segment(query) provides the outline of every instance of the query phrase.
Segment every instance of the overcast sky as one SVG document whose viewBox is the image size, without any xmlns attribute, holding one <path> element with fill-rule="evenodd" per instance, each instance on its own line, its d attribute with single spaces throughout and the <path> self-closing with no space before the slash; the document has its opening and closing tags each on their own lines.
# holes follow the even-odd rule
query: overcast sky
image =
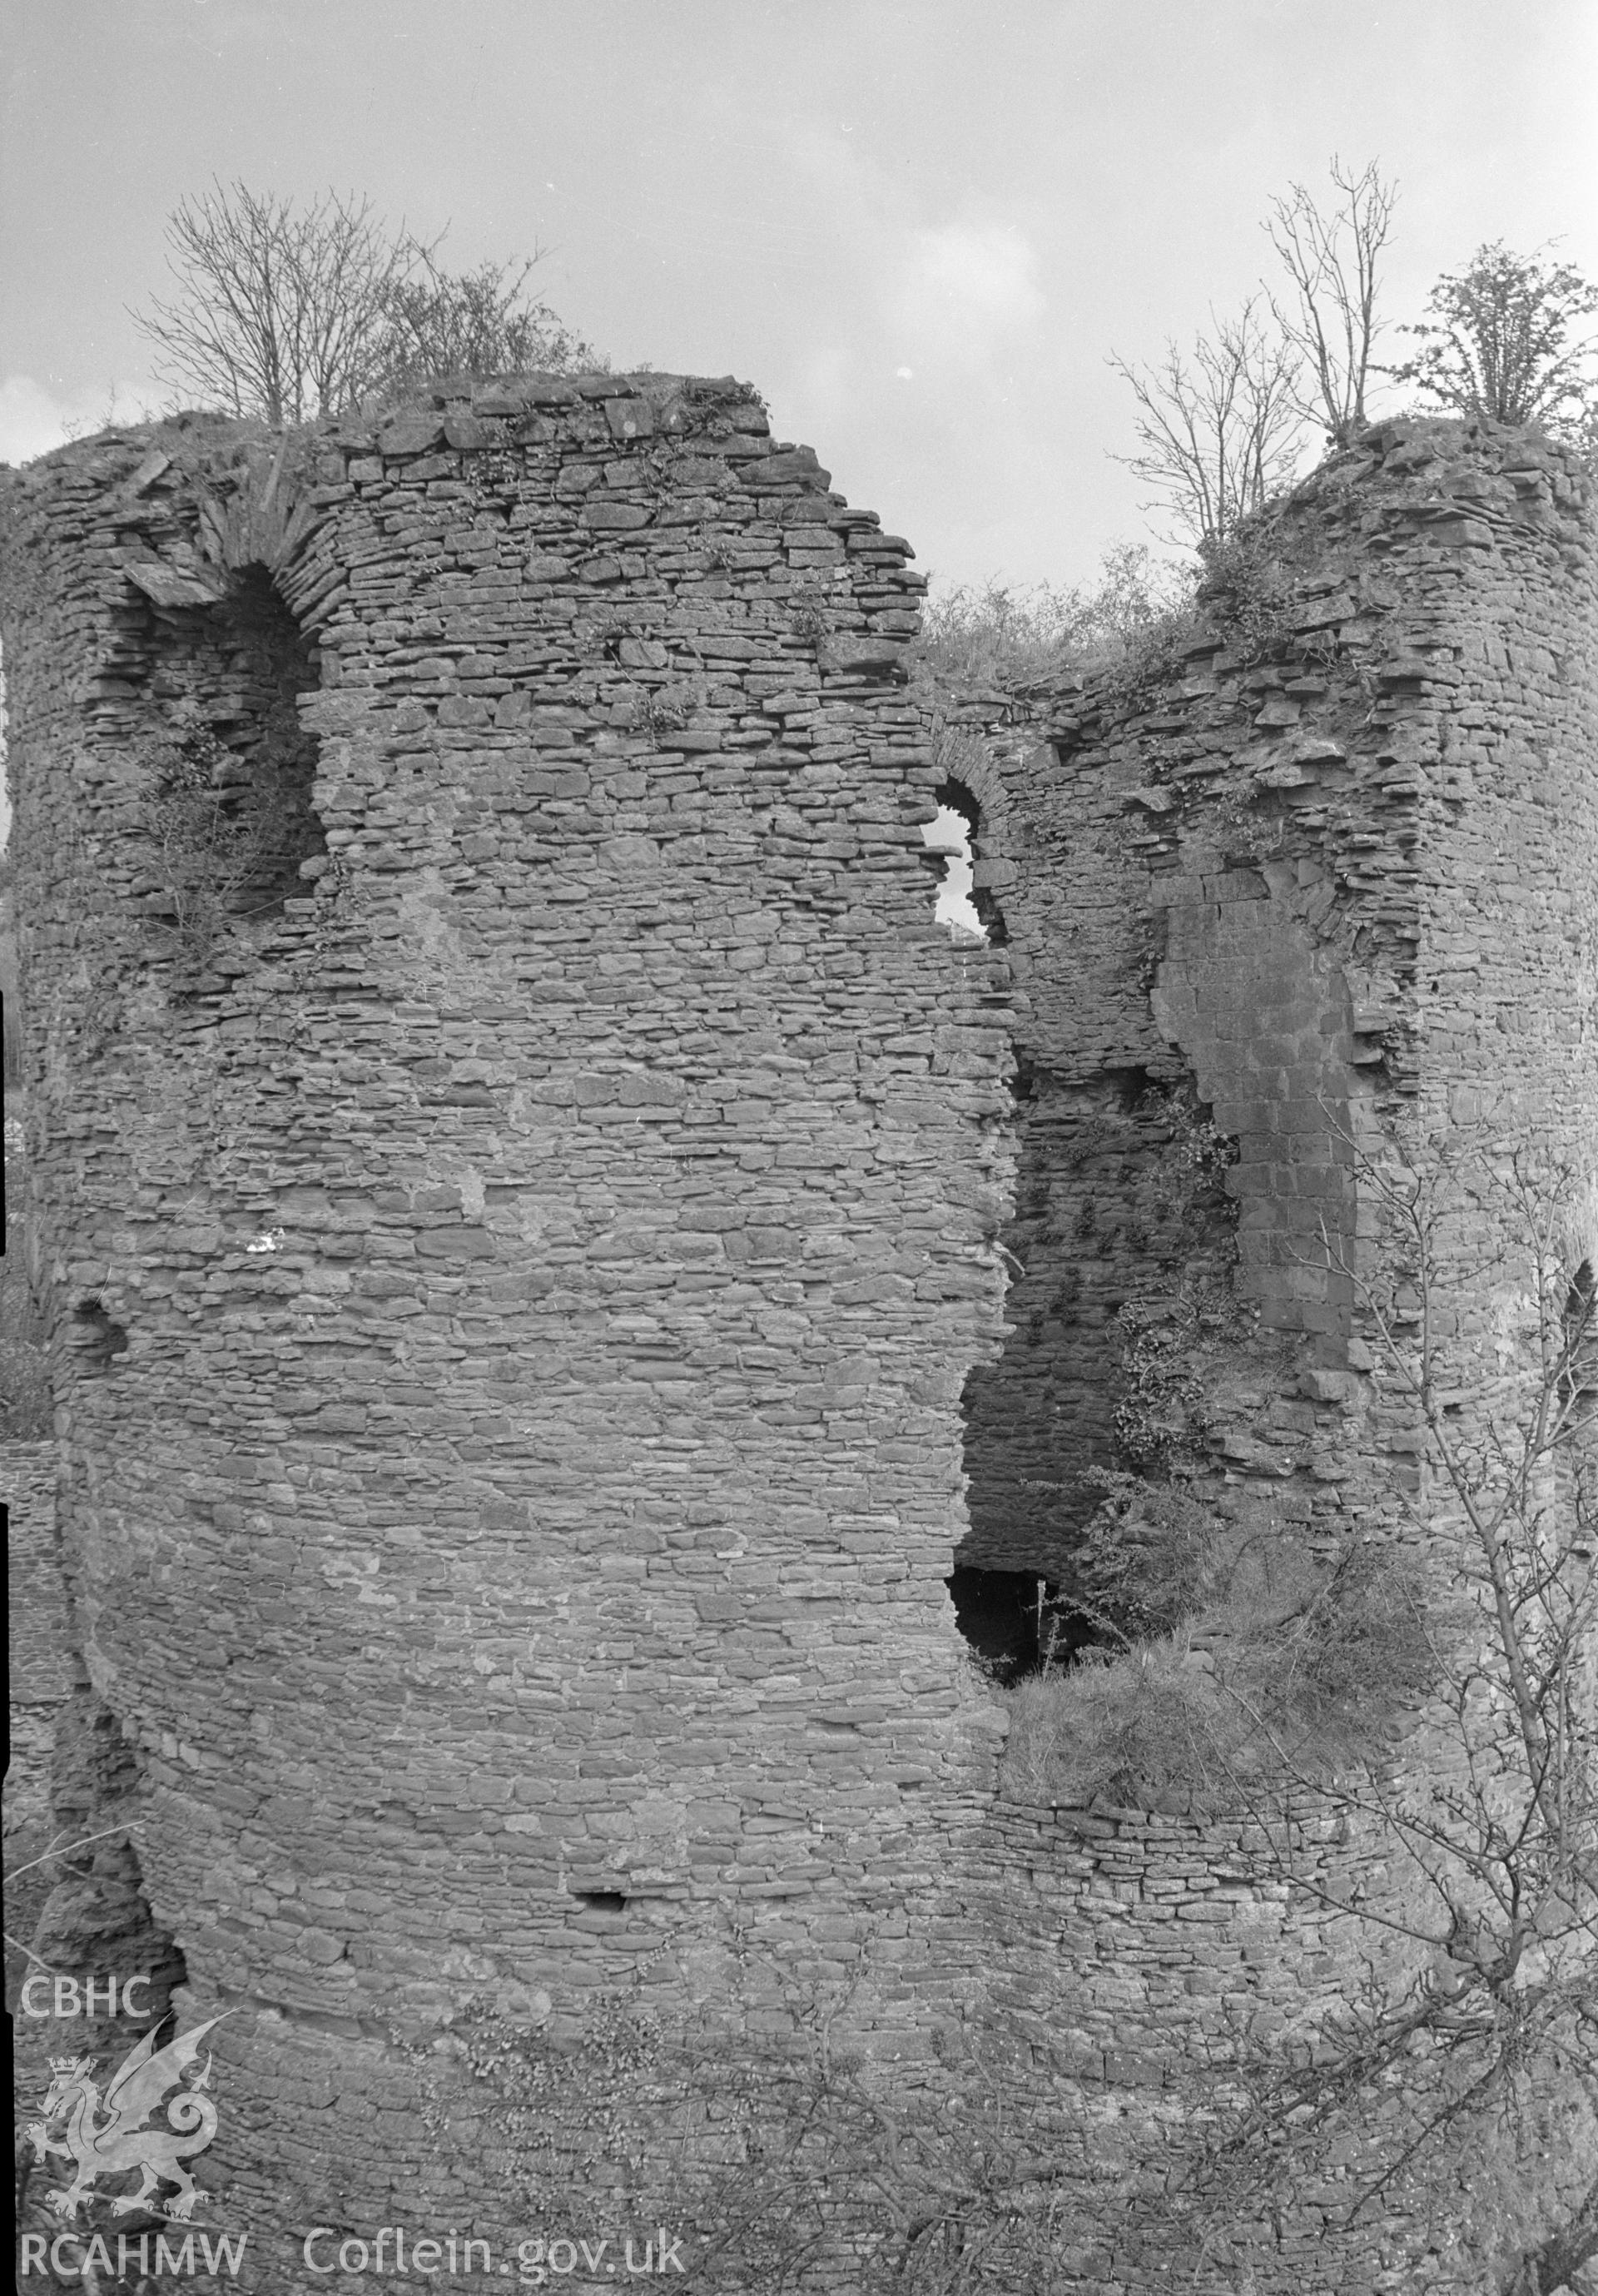
<svg viewBox="0 0 1598 2296">
<path fill-rule="evenodd" d="M 427 236 L 449 226 L 444 254 L 455 267 L 543 247 L 537 287 L 615 363 L 747 377 L 767 397 L 780 434 L 815 444 L 840 488 L 912 539 L 922 567 L 942 579 L 1088 580 L 1107 545 L 1145 534 L 1137 481 L 1110 457 L 1131 446 L 1129 394 L 1104 363 L 1110 348 L 1145 360 L 1247 295 L 1270 256 L 1258 226 L 1269 197 L 1297 176 L 1320 185 L 1329 155 L 1379 160 L 1402 187 L 1387 300 L 1395 317 L 1415 316 L 1430 280 L 1491 237 L 1525 250 L 1559 236 L 1564 256 L 1598 277 L 1598 0 L 3 0 L 4 283 L 0 321 L 0 455 L 19 461 L 119 408 L 161 398 L 127 310 L 162 287 L 164 218 L 215 175 L 296 196 L 353 186 Z"/>
</svg>

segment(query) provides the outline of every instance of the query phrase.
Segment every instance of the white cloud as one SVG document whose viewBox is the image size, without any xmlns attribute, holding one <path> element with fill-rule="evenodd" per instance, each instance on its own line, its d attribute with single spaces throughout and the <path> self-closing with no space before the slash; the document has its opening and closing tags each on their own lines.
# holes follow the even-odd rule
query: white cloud
<svg viewBox="0 0 1598 2296">
<path fill-rule="evenodd" d="M 148 419 L 148 413 L 121 385 L 112 382 L 58 397 L 28 375 L 12 375 L 0 381 L 0 461 L 14 464 L 29 461 L 76 437 L 92 433 L 113 422 Z"/>
<path fill-rule="evenodd" d="M 915 234 L 901 299 L 901 317 L 919 334 L 937 337 L 944 348 L 961 348 L 969 355 L 981 356 L 1002 336 L 1035 322 L 1045 309 L 1045 299 L 1037 281 L 1037 256 L 1024 234 L 1003 226 L 955 225 Z"/>
</svg>

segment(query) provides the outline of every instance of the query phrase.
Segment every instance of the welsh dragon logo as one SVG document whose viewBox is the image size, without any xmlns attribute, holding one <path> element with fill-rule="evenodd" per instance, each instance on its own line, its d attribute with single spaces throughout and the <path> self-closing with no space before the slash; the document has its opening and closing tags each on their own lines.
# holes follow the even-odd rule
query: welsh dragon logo
<svg viewBox="0 0 1598 2296">
<path fill-rule="evenodd" d="M 208 2195 L 200 2191 L 182 2163 L 210 2144 L 217 2126 L 217 2109 L 207 2095 L 212 2059 L 208 2052 L 203 2070 L 195 2070 L 201 2039 L 221 2019 L 214 2018 L 155 2049 L 159 2024 L 144 2035 L 111 2075 L 102 2099 L 90 2057 L 50 2059 L 52 2082 L 42 2103 L 43 2119 L 28 2124 L 23 2134 L 32 2142 L 36 2164 L 53 2154 L 77 2161 L 72 2183 L 47 2194 L 48 2203 L 61 2217 L 74 2219 L 80 2203 L 94 2197 L 97 2180 L 138 2171 L 142 2179 L 136 2190 L 111 2200 L 112 2214 L 121 2216 L 143 2206 L 173 2220 L 184 2220 Z M 167 2129 L 146 2126 L 168 2090 L 179 2088 L 166 2105 Z M 178 2190 L 164 2207 L 156 2194 L 164 2183 L 175 2184 Z M 52 2136 L 51 2130 L 65 2122 L 65 2141 Z"/>
</svg>

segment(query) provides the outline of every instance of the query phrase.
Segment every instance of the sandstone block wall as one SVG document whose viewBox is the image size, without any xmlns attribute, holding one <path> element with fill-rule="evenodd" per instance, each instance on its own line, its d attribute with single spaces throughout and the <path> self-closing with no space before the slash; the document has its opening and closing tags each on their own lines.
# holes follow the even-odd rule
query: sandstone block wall
<svg viewBox="0 0 1598 2296">
<path fill-rule="evenodd" d="M 996 1879 L 973 1905 L 988 1944 L 993 2021 L 1027 2035 L 1034 2052 L 1036 2113 L 1030 2137 L 1047 2159 L 1069 2165 L 1071 2206 L 1059 2239 L 1066 2287 L 1144 2296 L 1181 2281 L 1221 2293 L 1249 2284 L 1324 2296 L 1409 2296 L 1416 2289 L 1495 2296 L 1553 2222 L 1572 2215 L 1590 2178 L 1594 2120 L 1575 2081 L 1537 2094 L 1514 2141 L 1499 2126 L 1463 2123 L 1437 2152 L 1405 2161 L 1406 2097 L 1373 2086 L 1358 2134 L 1331 2136 L 1264 2191 L 1243 2175 L 1204 2223 L 1205 2253 L 1183 2219 L 1181 2158 L 1196 2137 L 1264 2095 L 1265 2066 L 1305 2056 L 1324 2020 L 1376 1997 L 1402 1998 L 1448 1974 L 1446 1955 L 1419 1949 L 1405 1925 L 1425 1926 L 1433 1909 L 1429 1884 L 1390 1834 L 1306 1809 L 1291 1827 L 1273 1820 L 1270 1849 L 1250 1823 L 1100 1806 L 1089 1811 L 1013 1805 L 996 1814 L 991 1835 Z M 1353 2203 L 1381 2170 L 1389 2172 L 1362 2208 Z"/>
<path fill-rule="evenodd" d="M 780 446 L 742 388 L 654 378 L 499 387 L 286 446 L 203 421 L 62 451 L 8 482 L 5 639 L 28 980 L 31 1213 L 63 1370 L 57 1405 L 76 1630 L 95 1693 L 135 1753 L 143 1879 L 156 1918 L 182 1948 L 195 2008 L 234 2007 L 228 2054 L 255 2125 L 215 2149 L 216 2173 L 279 2216 L 336 2161 L 355 2214 L 480 2206 L 469 2161 L 438 2153 L 389 2034 L 422 2038 L 474 1997 L 555 2024 L 643 1964 L 665 1988 L 717 1988 L 735 1923 L 815 1975 L 847 1964 L 870 1910 L 936 1874 L 938 1800 L 991 1780 L 996 1724 L 965 1684 L 945 1578 L 964 1526 L 958 1391 L 999 1331 L 1009 1034 L 1002 961 L 950 948 L 920 856 L 934 775 L 899 670 L 919 593 L 903 544 L 833 493 L 810 450 Z M 272 831 L 216 916 L 184 875 L 193 781 L 221 782 Z M 949 2013 L 903 1988 L 883 2016 L 903 2039 Z"/>
<path fill-rule="evenodd" d="M 70 1636 L 55 1520 L 55 1456 L 51 1444 L 28 1443 L 0 1446 L 0 1496 L 6 1511 L 8 1585 L 8 1669 L 10 1687 L 10 1756 L 5 1782 L 5 1833 L 40 1825 L 48 1816 L 48 1773 L 57 1710 L 68 1694 Z"/>
<path fill-rule="evenodd" d="M 1163 2286 L 1170 2261 L 1127 2243 L 1128 2177 L 1151 2188 L 1247 2032 L 1359 1982 L 1369 1932 L 1230 1865 L 1229 1836 L 1171 1814 L 1016 1811 L 993 1800 L 996 1716 L 964 1665 L 943 1583 L 953 1562 L 1052 1576 L 1123 1446 L 1127 1307 L 1190 1334 L 1204 1371 L 1203 1486 L 1323 1539 L 1407 1536 L 1419 1444 L 1341 1262 L 1402 1279 L 1360 1160 L 1446 1146 L 1497 1108 L 1577 1166 L 1591 1151 L 1597 824 L 1592 513 L 1560 450 L 1480 429 L 1389 425 L 1324 468 L 1280 510 L 1181 663 L 1045 701 L 971 767 L 982 893 L 1003 910 L 1004 945 L 954 947 L 934 925 L 921 839 L 944 773 L 897 679 L 917 599 L 904 553 L 735 387 L 653 377 L 488 386 L 291 444 L 199 421 L 66 450 L 7 482 L 6 643 L 25 943 L 33 1234 L 58 1341 L 63 1547 L 88 1702 L 69 1732 L 80 1812 L 140 1822 L 138 1884 L 197 2010 L 231 2006 L 226 2075 L 242 2107 L 214 2159 L 235 2213 L 373 2225 L 426 2209 L 467 2226 L 485 2202 L 471 2144 L 439 2144 L 412 2055 L 474 2002 L 557 2036 L 634 1972 L 648 1998 L 734 2000 L 753 1947 L 802 1987 L 854 1983 L 856 2028 L 919 2080 L 963 2018 L 1031 2059 L 1037 2124 L 1075 2162 L 1079 2286 Z M 1283 2285 L 1414 2285 L 1431 2229 L 1402 2194 L 1357 2251 L 1317 2247 L 1335 2202 L 1311 2195 L 1282 2237 Z M 271 824 L 209 908 L 187 868 L 196 775 Z M 1495 1219 L 1455 1230 L 1462 1371 L 1487 1360 L 1512 1306 L 1479 1280 L 1503 1239 Z M 1383 1853 L 1311 1833 L 1312 1881 L 1343 1885 Z M 1485 2287 L 1504 2216 L 1472 2230 L 1463 2189 L 1458 2267 Z M 1592 1197 L 1574 1188 L 1563 1248 L 1590 1250 Z M 756 2036 L 788 2030 L 771 1998 L 742 2005 Z"/>
<path fill-rule="evenodd" d="M 1096 1496 L 1084 1470 L 1118 1464 L 1114 1414 L 1127 1394 L 1127 1308 L 1158 1318 L 1172 1294 L 1168 1128 L 1132 1112 L 1145 1084 L 1185 1091 L 1232 1143 L 1238 1322 L 1212 1359 L 1210 1468 L 1230 1491 L 1308 1525 L 1398 1522 L 1396 1494 L 1416 1487 L 1412 1415 L 1390 1385 L 1348 1272 L 1392 1265 L 1363 1160 L 1465 1153 L 1496 1134 L 1533 1138 L 1550 1168 L 1565 1163 L 1562 1247 L 1575 1267 L 1598 1242 L 1590 1179 L 1598 1071 L 1591 1024 L 1598 870 L 1594 569 L 1589 480 L 1559 447 L 1487 427 L 1426 421 L 1386 426 L 1325 465 L 1275 512 L 1211 592 L 1212 620 L 1168 672 L 1037 702 L 1027 725 L 996 734 L 982 767 L 983 849 L 996 859 L 1020 1008 L 1016 1043 L 1033 1080 L 1020 1108 L 1017 1208 L 1004 1240 L 1020 1262 L 1004 1359 L 974 1371 L 967 1395 L 973 1529 L 963 1560 L 1048 1573 Z M 1494 1316 L 1480 1275 L 1500 1260 L 1499 1292 L 1516 1286 L 1496 1213 L 1460 1227 L 1439 1270 L 1481 1346 Z M 1211 1221 L 1208 1239 L 1189 1228 L 1189 1266 L 1230 1256 Z"/>
<path fill-rule="evenodd" d="M 1206 1436 L 1186 1469 L 1220 1505 L 1301 1527 L 1306 1540 L 1428 1540 L 1446 1572 L 1452 1501 L 1423 1471 L 1414 1406 L 1387 1362 L 1357 1276 L 1410 1334 L 1421 1310 L 1414 1255 L 1384 1211 L 1375 1171 L 1477 1166 L 1438 1229 L 1430 1311 L 1441 1360 L 1479 1436 L 1489 1407 L 1504 1412 L 1528 1341 L 1528 1265 L 1510 1192 L 1480 1188 L 1516 1150 L 1564 1275 L 1594 1264 L 1597 1137 L 1598 562 L 1588 477 L 1559 448 L 1481 425 L 1390 424 L 1321 470 L 1267 521 L 1179 662 L 1164 674 L 1040 700 L 968 767 L 1014 973 L 1022 1072 L 1009 1336 L 966 1386 L 972 1567 L 1054 1576 L 1099 1493 L 1089 1471 L 1125 1465 L 1135 1316 L 1169 1313 L 1201 1371 Z M 992 1996 L 1037 2046 L 1056 2144 L 1080 2164 L 1082 2286 L 1151 2289 L 1171 2271 L 1168 2223 L 1103 2206 L 1106 2190 L 1158 2195 L 1164 2146 L 1218 2101 L 1249 2049 L 1374 1984 L 1389 1999 L 1429 1980 L 1427 1888 L 1390 1834 L 1305 1840 L 1295 1888 L 1278 1900 L 1222 1826 L 1139 1811 L 996 1816 Z M 1283 2287 L 1494 2289 L 1582 2185 L 1593 2128 L 1575 2091 L 1551 2096 L 1538 2141 L 1509 2175 L 1501 2148 L 1462 2146 L 1430 2187 L 1397 2179 L 1350 2234 L 1343 2229 L 1349 2184 L 1384 2155 L 1380 2113 L 1357 2152 L 1296 2184 L 1273 2229 Z M 1148 1086 L 1184 1097 L 1230 1142 L 1233 1231 L 1182 1186 L 1183 1128 Z M 1235 1309 L 1205 1323 L 1170 1306 L 1185 1281 L 1194 1297 L 1222 1283 Z M 1460 1749 L 1446 1731 L 1406 1750 L 1416 1775 L 1441 1775 Z"/>
</svg>

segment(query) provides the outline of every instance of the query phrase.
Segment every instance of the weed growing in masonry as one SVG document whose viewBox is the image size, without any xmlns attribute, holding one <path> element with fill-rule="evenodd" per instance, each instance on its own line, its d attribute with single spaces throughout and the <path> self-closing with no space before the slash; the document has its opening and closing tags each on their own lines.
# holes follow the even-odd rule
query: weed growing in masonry
<svg viewBox="0 0 1598 2296">
<path fill-rule="evenodd" d="M 1122 1465 L 1155 1479 L 1190 1468 L 1208 1457 L 1211 1426 L 1209 1405 L 1213 1368 L 1225 1347 L 1246 1335 L 1250 1318 L 1232 1286 L 1238 1206 L 1227 1190 L 1226 1175 L 1239 1154 L 1236 1140 L 1217 1131 L 1207 1111 L 1188 1094 L 1158 1088 L 1144 1095 L 1138 1110 L 1168 1132 L 1159 1185 L 1170 1260 L 1184 1270 L 1175 1285 L 1135 1293 L 1117 1312 L 1121 1347 L 1114 1431 Z M 1083 1234 L 1092 1233 L 1094 1202 L 1087 1197 L 1078 1221 Z"/>
<path fill-rule="evenodd" d="M 1212 808 L 1211 816 L 1225 863 L 1230 867 L 1257 867 L 1278 850 L 1283 832 L 1281 822 L 1263 817 L 1251 808 L 1250 792 L 1225 791 Z"/>
<path fill-rule="evenodd" d="M 1227 1193 L 1225 1174 L 1239 1160 L 1239 1144 L 1236 1136 L 1221 1133 L 1202 1104 L 1187 1093 L 1156 1088 L 1144 1095 L 1139 1107 L 1168 1125 L 1177 1166 L 1183 1177 L 1180 1205 L 1185 1222 L 1195 1218 L 1207 1222 L 1217 1214 L 1235 1227 L 1238 1213 L 1235 1201 Z"/>
<path fill-rule="evenodd" d="M 1196 589 L 1196 603 L 1219 627 L 1239 667 L 1246 668 L 1269 661 L 1288 660 L 1299 668 L 1324 668 L 1340 659 L 1340 648 L 1334 628 L 1302 632 L 1295 627 L 1303 610 L 1294 569 L 1281 556 L 1274 522 L 1258 518 L 1246 521 L 1225 539 L 1206 544 L 1201 552 L 1204 567 Z"/>
<path fill-rule="evenodd" d="M 899 2068 L 885 2079 L 844 2030 L 871 1965 L 871 1938 L 857 1940 L 859 1975 L 852 1981 L 798 1980 L 755 1957 L 739 1932 L 732 2014 L 688 2010 L 668 2020 L 644 2005 L 635 1986 L 590 1999 L 579 2028 L 559 2039 L 528 2030 L 489 2002 L 471 2005 L 438 2046 L 409 2046 L 433 2134 L 470 2124 L 499 2185 L 531 2213 L 580 2212 L 599 2230 L 649 2221 L 679 2231 L 693 2286 L 715 2296 L 845 2284 L 870 2296 L 947 2296 L 966 2285 L 1016 2295 L 1048 2285 L 1053 2257 L 1069 2229 L 1062 2198 L 1067 2169 L 1038 2152 L 1023 2100 L 1026 2073 L 995 2047 L 943 2044 L 929 2078 L 907 2087 Z M 981 2257 L 982 2278 L 970 2281 L 963 2267 Z M 758 2028 L 742 2030 L 742 2014 L 758 2009 Z"/>
<path fill-rule="evenodd" d="M 822 603 L 816 596 L 801 594 L 795 598 L 790 618 L 790 627 L 794 635 L 808 643 L 817 643 L 828 634 L 830 623 Z"/>
<path fill-rule="evenodd" d="M 1122 1336 L 1118 1401 L 1112 1423 L 1120 1456 L 1137 1472 L 1151 1475 L 1167 1472 L 1176 1464 L 1197 1461 L 1206 1450 L 1212 1426 L 1208 1408 L 1209 1390 L 1199 1344 L 1204 1336 L 1222 1334 L 1233 1322 L 1231 1296 L 1185 1277 L 1178 1290 L 1165 1296 L 1128 1300 L 1118 1312 L 1117 1322 Z"/>
<path fill-rule="evenodd" d="M 1289 650 L 1294 641 L 1291 625 L 1293 586 L 1291 573 L 1277 554 L 1270 529 L 1250 522 L 1225 539 L 1208 545 L 1203 552 L 1204 570 L 1198 589 L 1199 601 L 1209 608 L 1225 634 L 1229 650 L 1245 665 L 1258 663 Z"/>
<path fill-rule="evenodd" d="M 455 2027 L 466 2069 L 480 2097 L 488 2095 L 488 2130 L 505 2146 L 502 2172 L 517 2181 L 528 2202 L 537 2208 L 570 2187 L 633 2198 L 644 2174 L 649 2139 L 637 2107 L 661 2061 L 662 2036 L 659 2020 L 635 1997 L 603 1996 L 589 2007 L 578 2042 L 565 2047 L 482 2002 L 471 2006 Z"/>
<path fill-rule="evenodd" d="M 645 737 L 653 750 L 670 747 L 669 736 L 687 727 L 695 699 L 691 689 L 676 684 L 651 689 L 635 682 L 628 709 L 631 729 Z"/>
<path fill-rule="evenodd" d="M 260 880 L 274 854 L 272 825 L 250 794 L 238 787 L 238 759 L 197 718 L 181 721 L 173 739 L 147 746 L 143 757 L 147 783 L 135 832 L 144 865 L 132 889 L 177 964 L 181 981 L 197 985 L 235 935 L 241 921 L 276 906 L 262 893 Z"/>
</svg>

